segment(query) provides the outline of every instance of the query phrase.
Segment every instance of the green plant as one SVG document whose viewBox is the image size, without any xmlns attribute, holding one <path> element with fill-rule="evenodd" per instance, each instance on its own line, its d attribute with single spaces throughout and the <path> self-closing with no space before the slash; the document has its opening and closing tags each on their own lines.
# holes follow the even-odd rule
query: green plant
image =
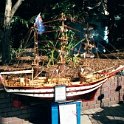
<svg viewBox="0 0 124 124">
<path fill-rule="evenodd" d="M 54 65 L 56 61 L 56 60 L 58 57 L 57 48 L 56 47 L 57 43 L 53 44 L 55 43 L 53 41 L 49 41 L 47 45 L 48 49 L 46 52 L 47 52 L 48 58 L 49 60 L 47 66 L 50 66 L 51 64 Z"/>
</svg>

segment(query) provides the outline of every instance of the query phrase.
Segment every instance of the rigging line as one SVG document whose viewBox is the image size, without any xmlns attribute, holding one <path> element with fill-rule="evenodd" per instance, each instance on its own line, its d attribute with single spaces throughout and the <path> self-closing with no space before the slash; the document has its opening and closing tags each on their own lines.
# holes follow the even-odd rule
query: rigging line
<svg viewBox="0 0 124 124">
<path fill-rule="evenodd" d="M 66 25 L 64 27 L 69 29 L 74 30 L 78 32 L 83 32 L 81 31 L 76 29 Z M 47 27 L 55 27 L 57 26 L 45 25 Z"/>
<path fill-rule="evenodd" d="M 82 32 L 81 31 L 76 29 L 66 25 L 64 27 L 69 29 L 74 30 L 78 32 Z M 57 27 L 55 26 L 51 26 L 47 25 L 49 26 L 45 25 L 47 27 Z M 47 31 L 46 30 L 46 32 L 47 32 Z"/>
<path fill-rule="evenodd" d="M 59 32 L 61 30 L 52 30 L 50 31 L 46 31 L 42 33 L 45 33 L 55 32 Z"/>
<path fill-rule="evenodd" d="M 27 48 L 29 45 L 28 44 L 29 38 L 31 40 L 32 39 L 34 38 L 32 36 L 31 39 L 30 38 L 32 31 L 32 26 L 29 31 L 26 33 L 29 34 L 25 42 L 26 35 L 25 37 L 21 44 L 19 48 L 21 47 L 21 45 L 25 47 L 23 48 Z"/>
<path fill-rule="evenodd" d="M 96 57 L 99 58 L 100 58 L 99 54 L 97 50 L 97 48 L 95 42 L 93 43 L 95 50 L 96 48 Z"/>
<path fill-rule="evenodd" d="M 24 38 L 25 40 L 26 38 L 26 37 L 29 33 L 30 31 L 31 33 L 31 29 L 29 29 Z M 23 45 L 24 40 L 22 43 Z"/>
<path fill-rule="evenodd" d="M 76 31 L 78 32 L 82 32 L 69 26 L 65 25 L 65 27 Z"/>
<path fill-rule="evenodd" d="M 107 43 L 111 45 L 109 46 L 112 46 L 113 49 L 117 51 L 118 51 L 120 50 L 116 49 L 115 45 L 114 47 L 110 42 Z M 103 40 L 103 36 L 99 34 L 99 35 Z M 114 56 L 116 58 L 120 60 L 118 57 Z M 100 45 L 104 47 L 103 45 L 99 43 Z M 111 53 L 110 51 L 106 49 L 107 51 Z"/>
<path fill-rule="evenodd" d="M 29 47 L 32 43 L 33 45 L 33 42 L 31 42 L 27 43 L 29 42 L 25 43 L 25 48 Z M 30 38 L 30 41 L 34 39 L 33 36 Z"/>
<path fill-rule="evenodd" d="M 82 44 L 80 44 L 80 46 L 78 50 L 78 54 L 79 54 L 82 46 Z"/>
<path fill-rule="evenodd" d="M 32 79 L 36 79 L 42 72 L 44 68 L 43 69 L 43 65 L 41 71 Z"/>
<path fill-rule="evenodd" d="M 52 25 L 43 25 L 46 27 L 56 27 L 58 26 Z"/>
<path fill-rule="evenodd" d="M 23 41 L 24 45 L 24 47 L 28 42 L 32 32 L 32 29 L 30 29 L 29 35 L 25 43 Z M 25 47 L 25 48 L 26 48 L 27 47 Z"/>
<path fill-rule="evenodd" d="M 76 44 L 74 46 L 72 49 L 73 49 L 80 43 L 86 39 L 84 38 L 81 40 Z"/>
<path fill-rule="evenodd" d="M 100 53 L 108 59 L 111 60 L 108 56 L 102 53 Z"/>
<path fill-rule="evenodd" d="M 121 61 L 118 56 L 117 58 L 115 55 L 113 55 L 114 57 L 120 61 Z M 110 53 L 111 53 L 107 48 L 106 50 Z M 100 45 L 104 47 L 101 43 Z M 103 55 L 104 55 L 104 54 L 103 53 Z M 107 56 L 107 58 L 108 58 L 108 57 Z M 109 57 L 109 59 L 110 59 L 110 58 Z"/>
<path fill-rule="evenodd" d="M 43 24 L 52 23 L 50 22 L 60 21 L 60 19 L 55 19 L 57 20 L 46 21 L 48 22 L 43 22 Z"/>
<path fill-rule="evenodd" d="M 122 49 L 119 49 L 119 51 L 123 51 L 124 53 L 124 48 L 120 48 Z"/>
<path fill-rule="evenodd" d="M 109 41 L 108 44 L 110 44 L 113 48 L 113 49 L 117 50 L 119 49 L 115 49 L 117 48 L 110 43 Z M 103 40 L 103 36 L 99 34 L 99 35 Z"/>
<path fill-rule="evenodd" d="M 116 51 L 120 51 L 117 49 L 116 48 L 116 47 L 110 43 L 109 43 L 111 47 L 112 45 L 112 49 L 113 47 Z"/>
<path fill-rule="evenodd" d="M 102 53 L 101 54 L 110 60 L 112 59 L 110 58 L 106 55 Z M 122 61 L 119 59 L 120 60 L 118 61 L 123 63 L 123 59 Z M 113 60 L 111 64 L 114 64 L 114 62 Z M 116 63 L 116 65 L 117 65 L 117 64 Z"/>
<path fill-rule="evenodd" d="M 78 53 L 82 54 L 85 53 L 78 50 L 80 49 L 77 50 L 73 48 L 69 49 L 71 50 Z"/>
<path fill-rule="evenodd" d="M 73 30 L 78 31 L 76 32 L 81 32 L 81 31 L 76 29 L 66 25 L 64 26 L 66 27 Z M 45 25 L 43 26 L 50 27 L 54 27 L 56 26 Z M 59 20 L 60 20 L 60 19 L 59 18 Z"/>
</svg>

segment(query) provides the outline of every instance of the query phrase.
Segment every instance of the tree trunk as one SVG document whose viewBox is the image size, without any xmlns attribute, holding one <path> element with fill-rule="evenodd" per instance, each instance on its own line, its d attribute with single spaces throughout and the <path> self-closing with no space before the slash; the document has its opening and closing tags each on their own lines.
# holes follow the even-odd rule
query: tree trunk
<svg viewBox="0 0 124 124">
<path fill-rule="evenodd" d="M 2 63 L 4 64 L 8 64 L 10 62 L 11 58 L 10 46 L 11 36 L 11 28 L 10 26 L 12 17 L 13 17 L 16 11 L 24 0 L 18 0 L 13 7 L 12 9 L 12 0 L 6 0 L 5 14 L 4 17 L 4 36 L 2 42 Z"/>
<path fill-rule="evenodd" d="M 11 31 L 10 27 L 4 27 L 4 34 L 2 42 L 2 63 L 5 64 L 9 63 L 11 57 L 10 56 L 10 41 L 11 35 Z"/>
<path fill-rule="evenodd" d="M 4 17 L 4 36 L 2 42 L 2 63 L 4 64 L 9 63 L 10 57 L 10 42 L 9 39 L 10 41 L 10 36 L 11 32 L 10 27 L 11 14 L 11 10 L 12 4 L 11 0 L 6 0 L 5 14 Z"/>
</svg>

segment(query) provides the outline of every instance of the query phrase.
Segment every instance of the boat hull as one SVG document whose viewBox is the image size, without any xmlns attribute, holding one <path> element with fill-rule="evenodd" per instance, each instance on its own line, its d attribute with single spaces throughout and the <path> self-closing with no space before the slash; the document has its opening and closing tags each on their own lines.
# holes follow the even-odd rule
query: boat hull
<svg viewBox="0 0 124 124">
<path fill-rule="evenodd" d="M 55 92 L 54 91 L 54 87 L 49 87 L 33 88 L 29 87 L 25 88 L 18 87 L 17 89 L 17 87 L 15 88 L 5 87 L 6 92 L 14 93 L 20 95 L 28 96 L 33 97 L 44 98 L 53 99 L 54 97 Z M 96 90 L 100 87 L 101 87 L 103 83 L 105 83 L 107 79 L 102 79 L 101 81 L 88 85 L 81 85 L 67 86 L 66 89 L 66 96 L 68 99 L 82 95 L 87 94 Z"/>
<path fill-rule="evenodd" d="M 74 99 L 74 97 L 76 97 L 88 94 L 93 92 L 94 91 L 95 91 L 101 87 L 103 83 L 104 83 L 108 80 L 107 79 L 115 75 L 119 72 L 123 70 L 124 70 L 124 66 L 121 66 L 108 72 L 101 71 L 99 72 L 102 77 L 96 80 L 92 81 L 88 83 L 84 83 L 80 81 L 74 82 L 70 82 L 70 84 L 69 85 L 65 85 L 66 87 L 66 98 L 69 99 Z M 34 85 L 30 86 L 10 86 L 4 85 L 4 88 L 6 92 L 12 93 L 25 96 L 36 97 L 46 99 L 53 99 L 55 96 L 55 87 L 59 85 L 61 86 L 61 84 L 57 84 L 55 85 L 48 85 L 35 87 Z M 5 73 L 0 73 L 3 74 Z M 20 73 L 19 71 L 18 73 Z M 34 83 L 33 81 L 32 83 Z"/>
</svg>

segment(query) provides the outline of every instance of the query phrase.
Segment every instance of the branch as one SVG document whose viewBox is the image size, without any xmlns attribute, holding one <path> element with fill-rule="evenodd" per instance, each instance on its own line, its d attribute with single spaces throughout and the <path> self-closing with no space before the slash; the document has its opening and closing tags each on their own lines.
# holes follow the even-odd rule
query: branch
<svg viewBox="0 0 124 124">
<path fill-rule="evenodd" d="M 15 13 L 24 0 L 18 0 L 13 7 L 11 11 L 11 19 Z"/>
</svg>

